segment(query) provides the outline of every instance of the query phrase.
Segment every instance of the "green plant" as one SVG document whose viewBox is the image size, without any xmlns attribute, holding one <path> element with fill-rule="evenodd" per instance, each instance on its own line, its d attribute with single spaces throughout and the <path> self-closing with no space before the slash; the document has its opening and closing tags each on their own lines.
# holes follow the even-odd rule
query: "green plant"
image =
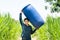
<svg viewBox="0 0 60 40">
<path fill-rule="evenodd" d="M 18 40 L 19 36 L 21 36 L 22 29 L 20 24 L 18 20 L 12 19 L 10 16 L 10 14 L 1 15 L 0 13 L 0 40 Z M 34 37 L 38 39 L 36 40 L 60 40 L 60 17 L 58 17 L 54 18 L 48 15 L 48 16 L 44 25 L 39 28 L 32 36 L 32 39 Z M 34 28 L 33 27 L 33 29 L 34 29 Z"/>
<path fill-rule="evenodd" d="M 60 40 L 60 17 L 58 17 L 54 18 L 49 15 L 48 14 L 46 21 L 44 25 L 38 29 L 37 34 L 37 39 L 40 40 Z"/>
<path fill-rule="evenodd" d="M 52 40 L 60 40 L 60 17 L 56 18 L 54 18 L 50 16 L 48 16 L 47 19 L 48 31 L 50 34 L 50 35 L 49 39 Z"/>
<path fill-rule="evenodd" d="M 10 14 L 4 14 L 6 15 L 1 15 L 0 18 L 0 40 L 17 40 L 20 35 L 20 33 L 21 31 L 19 22 L 15 20 L 10 17 Z"/>
</svg>

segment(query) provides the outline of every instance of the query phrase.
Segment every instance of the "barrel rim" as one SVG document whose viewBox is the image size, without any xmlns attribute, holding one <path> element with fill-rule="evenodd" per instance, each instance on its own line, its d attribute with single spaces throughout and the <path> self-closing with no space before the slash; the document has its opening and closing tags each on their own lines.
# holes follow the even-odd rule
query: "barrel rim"
<svg viewBox="0 0 60 40">
<path fill-rule="evenodd" d="M 24 9 L 25 9 L 30 5 L 32 4 L 29 4 L 23 8 L 22 11 L 22 13 Z"/>
</svg>

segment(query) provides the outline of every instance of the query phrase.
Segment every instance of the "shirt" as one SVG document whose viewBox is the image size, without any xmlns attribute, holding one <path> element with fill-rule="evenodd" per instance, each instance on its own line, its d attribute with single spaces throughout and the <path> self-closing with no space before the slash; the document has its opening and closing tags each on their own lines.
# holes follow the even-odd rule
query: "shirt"
<svg viewBox="0 0 60 40">
<path fill-rule="evenodd" d="M 20 23 L 22 28 L 22 37 L 29 38 L 31 38 L 31 34 L 33 34 L 36 30 L 37 29 L 33 30 L 32 29 L 32 28 L 29 24 L 28 26 L 23 23 L 22 18 L 22 13 L 20 13 L 19 18 Z"/>
</svg>

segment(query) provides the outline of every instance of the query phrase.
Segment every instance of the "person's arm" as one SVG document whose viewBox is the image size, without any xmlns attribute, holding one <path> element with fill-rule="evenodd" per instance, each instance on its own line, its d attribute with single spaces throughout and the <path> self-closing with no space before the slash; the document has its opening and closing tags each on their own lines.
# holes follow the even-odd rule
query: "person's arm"
<svg viewBox="0 0 60 40">
<path fill-rule="evenodd" d="M 31 34 L 35 33 L 36 29 L 34 30 L 32 30 Z"/>
<path fill-rule="evenodd" d="M 20 13 L 19 16 L 19 20 L 22 26 L 23 23 L 22 18 L 22 13 Z"/>
<path fill-rule="evenodd" d="M 34 32 L 38 29 L 36 27 L 33 31 L 31 27 L 31 34 L 36 33 Z"/>
</svg>

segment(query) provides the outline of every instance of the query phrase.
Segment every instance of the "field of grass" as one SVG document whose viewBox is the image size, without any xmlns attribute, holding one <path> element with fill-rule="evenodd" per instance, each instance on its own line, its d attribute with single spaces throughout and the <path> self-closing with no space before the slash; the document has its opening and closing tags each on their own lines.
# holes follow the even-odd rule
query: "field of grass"
<svg viewBox="0 0 60 40">
<path fill-rule="evenodd" d="M 0 40 L 17 40 L 18 38 L 18 36 L 20 36 L 21 29 L 20 28 L 19 22 L 11 18 L 9 14 L 5 14 L 7 15 L 0 15 Z"/>
<path fill-rule="evenodd" d="M 38 37 L 38 40 L 60 40 L 60 17 L 52 18 L 54 17 L 48 16 L 44 25 L 39 29 L 38 29 L 37 33 Z"/>
<path fill-rule="evenodd" d="M 18 20 L 16 20 L 10 17 L 10 14 L 1 15 L 0 13 L 0 40 L 18 40 L 18 39 L 21 35 L 22 30 L 21 27 L 21 26 Z M 32 36 L 33 37 L 31 38 L 36 37 L 37 40 L 60 40 L 60 17 L 52 18 L 54 17 L 48 16 L 44 25 L 39 28 Z"/>
</svg>

